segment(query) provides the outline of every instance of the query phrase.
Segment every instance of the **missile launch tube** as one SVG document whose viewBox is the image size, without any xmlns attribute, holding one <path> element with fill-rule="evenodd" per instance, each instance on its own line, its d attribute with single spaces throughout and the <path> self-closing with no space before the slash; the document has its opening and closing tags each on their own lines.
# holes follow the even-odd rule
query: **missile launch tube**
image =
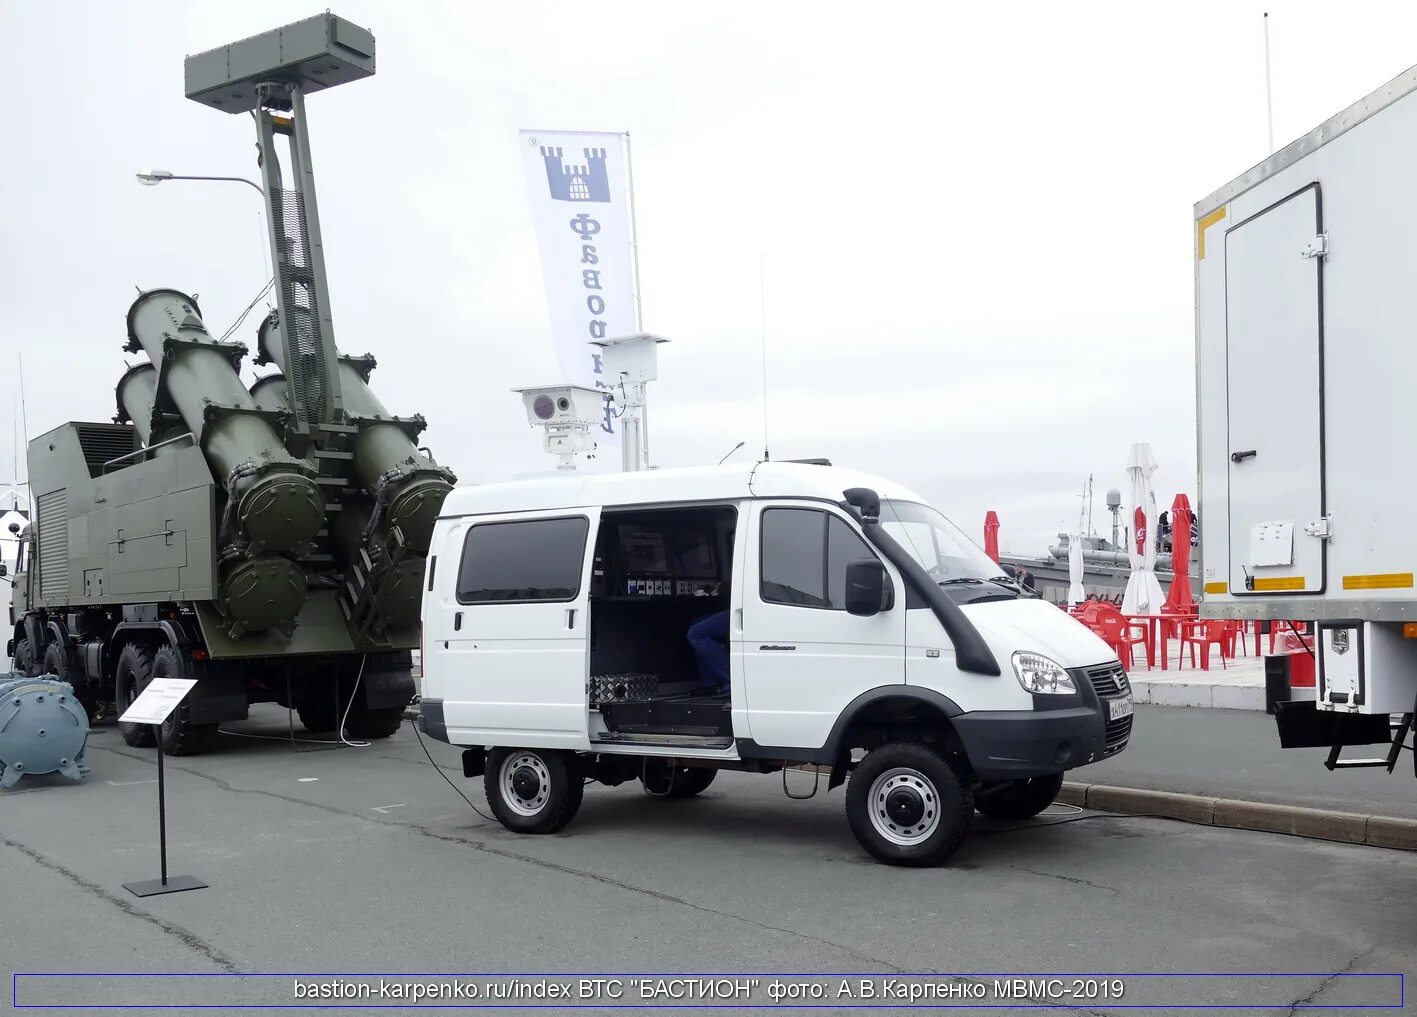
<svg viewBox="0 0 1417 1017">
<path fill-rule="evenodd" d="M 195 300 L 177 290 L 157 289 L 140 295 L 126 316 L 131 349 L 143 348 L 153 363 L 163 363 L 160 379 L 165 394 L 199 442 L 217 481 L 226 488 L 237 527 L 253 545 L 289 552 L 305 546 L 324 524 L 324 501 L 307 464 L 289 454 L 273 424 L 262 415 L 233 368 L 228 348 L 214 341 L 203 324 Z"/>
<path fill-rule="evenodd" d="M 361 420 L 361 429 L 352 447 L 355 477 L 380 506 L 371 525 L 381 522 L 399 526 L 410 546 L 426 554 L 437 514 L 454 478 L 421 452 L 402 425 L 392 422 L 393 417 L 367 384 L 366 376 L 349 357 L 337 357 L 340 390 L 346 415 Z M 258 342 L 261 355 L 288 376 L 285 353 L 279 338 L 278 320 L 273 312 L 260 326 Z"/>
<path fill-rule="evenodd" d="M 149 361 L 131 366 L 120 379 L 115 393 L 119 411 L 117 419 L 131 421 L 144 446 L 159 445 L 186 432 L 181 425 L 165 426 L 155 434 L 151 433 L 153 412 L 157 390 L 157 370 Z M 159 456 L 175 451 L 174 446 L 165 446 L 156 450 L 152 455 Z"/>
</svg>

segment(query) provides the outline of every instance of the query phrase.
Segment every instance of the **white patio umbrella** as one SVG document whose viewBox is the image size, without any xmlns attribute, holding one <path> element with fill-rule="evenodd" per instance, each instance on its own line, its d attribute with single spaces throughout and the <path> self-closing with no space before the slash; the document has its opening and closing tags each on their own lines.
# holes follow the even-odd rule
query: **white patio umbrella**
<svg viewBox="0 0 1417 1017">
<path fill-rule="evenodd" d="M 1082 603 L 1086 598 L 1083 582 L 1084 566 L 1082 539 L 1081 533 L 1076 530 L 1069 535 L 1069 553 L 1068 557 L 1070 585 L 1068 591 L 1068 601 L 1070 605 Z"/>
<path fill-rule="evenodd" d="M 1156 560 L 1154 528 L 1157 515 L 1151 487 L 1151 476 L 1157 467 L 1149 442 L 1139 442 L 1132 445 L 1127 465 L 1127 470 L 1131 483 L 1134 531 L 1127 543 L 1127 548 L 1131 570 L 1123 600 L 1122 611 L 1127 614 L 1159 614 L 1165 599 L 1154 571 Z M 1143 548 L 1139 554 L 1135 544 L 1139 534 L 1142 538 Z"/>
</svg>

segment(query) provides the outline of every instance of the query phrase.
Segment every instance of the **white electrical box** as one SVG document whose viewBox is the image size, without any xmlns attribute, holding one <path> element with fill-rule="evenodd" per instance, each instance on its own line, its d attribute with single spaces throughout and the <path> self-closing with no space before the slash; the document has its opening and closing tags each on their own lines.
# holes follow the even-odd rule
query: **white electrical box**
<svg viewBox="0 0 1417 1017">
<path fill-rule="evenodd" d="M 589 345 L 599 348 L 602 374 L 613 386 L 622 380 L 631 383 L 643 383 L 657 380 L 657 347 L 670 341 L 666 338 L 647 333 L 633 335 L 593 341 Z"/>
<path fill-rule="evenodd" d="M 1413 242 L 1417 228 L 1417 68 L 1413 68 L 1196 204 L 1194 221 L 1200 548 L 1205 617 L 1388 623 L 1401 639 L 1401 621 L 1417 621 L 1417 530 L 1411 507 L 1417 503 L 1417 475 L 1395 454 L 1400 437 L 1417 433 L 1417 356 Z M 1335 681 L 1352 660 L 1333 654 Z"/>
</svg>

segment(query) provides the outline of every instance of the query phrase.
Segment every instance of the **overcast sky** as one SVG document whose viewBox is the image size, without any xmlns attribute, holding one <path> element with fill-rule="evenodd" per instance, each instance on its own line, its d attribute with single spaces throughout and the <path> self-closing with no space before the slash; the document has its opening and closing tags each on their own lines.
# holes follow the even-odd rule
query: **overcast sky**
<svg viewBox="0 0 1417 1017">
<path fill-rule="evenodd" d="M 889 475 L 918 489 L 977 538 L 986 509 L 998 510 L 1006 549 L 1037 552 L 1076 521 L 1081 487 L 1095 473 L 1098 529 L 1105 528 L 1104 491 L 1119 487 L 1130 442 L 1154 444 L 1159 502 L 1194 487 L 1192 204 L 1267 155 L 1260 2 L 964 4 L 399 2 L 342 0 L 334 12 L 372 29 L 379 45 L 376 77 L 310 98 L 308 106 L 338 345 L 379 357 L 373 386 L 393 412 L 428 417 L 427 444 L 467 482 L 487 482 L 551 466 L 510 388 L 558 380 L 516 135 L 518 128 L 626 130 L 632 133 L 645 328 L 672 338 L 650 393 L 651 455 L 658 466 L 712 463 L 741 439 L 746 459 L 764 446 L 758 259 L 765 261 L 769 444 L 774 458 L 819 456 Z M 0 120 L 5 152 L 0 204 L 0 410 L 15 417 L 17 351 L 23 351 L 30 435 L 70 419 L 107 420 L 123 364 L 124 316 L 138 286 L 198 292 L 209 328 L 220 335 L 265 281 L 258 195 L 236 184 L 136 185 L 134 170 L 256 176 L 252 125 L 183 98 L 182 57 L 316 13 L 319 7 L 260 0 L 231 4 L 117 0 L 0 0 Z M 1275 3 L 1271 23 L 1275 141 L 1282 146 L 1417 61 L 1417 8 L 1353 3 Z M 12 475 L 10 419 L 1 419 L 0 483 Z M 255 347 L 256 313 L 236 337 Z"/>
</svg>

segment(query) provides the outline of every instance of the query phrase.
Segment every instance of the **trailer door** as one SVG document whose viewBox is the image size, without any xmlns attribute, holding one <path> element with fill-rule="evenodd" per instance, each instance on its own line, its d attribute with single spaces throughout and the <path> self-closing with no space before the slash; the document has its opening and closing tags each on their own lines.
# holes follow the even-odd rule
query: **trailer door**
<svg viewBox="0 0 1417 1017">
<path fill-rule="evenodd" d="M 1322 231 L 1320 187 L 1315 182 L 1233 227 L 1225 236 L 1229 468 L 1229 590 L 1234 595 L 1316 592 L 1324 589 L 1326 559 L 1324 537 L 1309 533 L 1325 515 L 1323 464 Z"/>
</svg>

